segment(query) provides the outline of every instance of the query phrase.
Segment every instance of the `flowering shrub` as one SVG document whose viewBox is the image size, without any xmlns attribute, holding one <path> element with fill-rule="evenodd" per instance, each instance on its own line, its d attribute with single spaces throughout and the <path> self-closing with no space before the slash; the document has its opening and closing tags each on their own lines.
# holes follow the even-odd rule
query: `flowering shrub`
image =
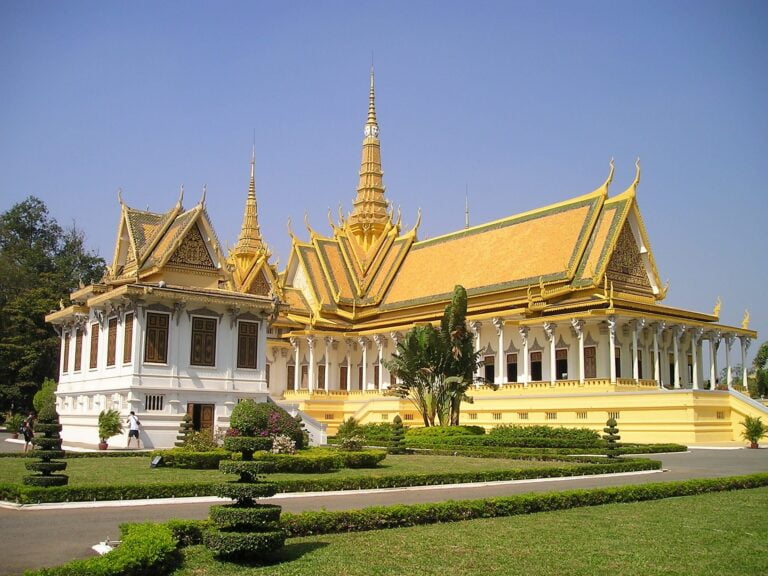
<svg viewBox="0 0 768 576">
<path fill-rule="evenodd" d="M 280 434 L 272 437 L 273 443 L 271 452 L 275 454 L 295 454 L 296 450 L 296 443 L 288 436 L 284 434 Z"/>
<path fill-rule="evenodd" d="M 240 435 L 240 431 L 236 428 L 227 428 L 224 434 L 224 437 L 239 437 Z"/>
<path fill-rule="evenodd" d="M 346 436 L 341 439 L 339 444 L 339 448 L 344 451 L 362 451 L 364 443 L 364 438 L 359 435 L 349 435 L 351 436 Z"/>
<path fill-rule="evenodd" d="M 230 421 L 231 428 L 237 429 L 239 436 L 268 438 L 280 435 L 286 435 L 295 441 L 297 449 L 303 447 L 303 436 L 301 426 L 282 408 L 271 402 L 255 402 L 249 398 L 238 403 L 233 409 Z"/>
</svg>

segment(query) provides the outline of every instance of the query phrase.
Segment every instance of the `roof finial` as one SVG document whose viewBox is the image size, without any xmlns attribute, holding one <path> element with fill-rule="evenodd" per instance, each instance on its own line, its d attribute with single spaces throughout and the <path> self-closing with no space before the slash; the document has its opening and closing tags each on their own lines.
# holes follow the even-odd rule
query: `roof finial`
<svg viewBox="0 0 768 576">
<path fill-rule="evenodd" d="M 636 175 L 631 187 L 635 190 L 636 190 L 638 185 L 640 181 L 641 168 L 640 163 L 640 158 L 639 155 L 636 159 L 635 168 L 636 166 Z"/>
<path fill-rule="evenodd" d="M 118 190 L 117 192 L 119 204 L 123 205 L 124 203 L 122 196 L 122 188 L 118 188 Z"/>
<path fill-rule="evenodd" d="M 204 184 L 201 198 L 199 202 L 201 206 L 204 206 L 205 204 L 207 192 L 207 184 Z"/>
<path fill-rule="evenodd" d="M 179 197 L 177 203 L 180 206 L 182 204 L 184 192 L 184 185 L 182 184 L 181 183 Z"/>
<path fill-rule="evenodd" d="M 367 121 L 364 130 L 365 137 L 372 137 L 377 138 L 379 129 L 376 118 L 375 105 L 375 87 L 374 70 L 373 65 L 371 66 L 370 77 L 369 106 Z"/>
</svg>

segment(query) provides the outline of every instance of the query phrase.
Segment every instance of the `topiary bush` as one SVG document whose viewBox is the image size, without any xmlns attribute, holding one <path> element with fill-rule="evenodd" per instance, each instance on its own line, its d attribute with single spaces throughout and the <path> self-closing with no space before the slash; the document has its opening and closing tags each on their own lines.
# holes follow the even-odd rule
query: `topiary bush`
<svg viewBox="0 0 768 576">
<path fill-rule="evenodd" d="M 252 460 L 254 448 L 267 443 L 271 446 L 271 438 L 262 436 L 256 437 L 244 434 L 260 433 L 263 414 L 267 414 L 266 421 L 267 425 L 277 422 L 278 418 L 272 417 L 273 411 L 266 411 L 249 399 L 238 404 L 233 411 L 231 423 L 241 436 L 231 435 L 225 439 L 225 445 L 238 446 L 243 456 L 242 461 L 228 460 L 219 462 L 219 469 L 226 474 L 239 474 L 239 480 L 218 485 L 215 490 L 217 495 L 235 500 L 234 504 L 211 507 L 210 519 L 214 527 L 204 532 L 202 542 L 218 556 L 227 559 L 259 559 L 282 547 L 285 541 L 285 534 L 279 526 L 280 506 L 257 504 L 256 499 L 274 495 L 278 488 L 276 484 L 262 481 L 261 475 L 275 470 L 272 462 Z M 236 409 L 246 404 L 240 411 Z"/>
<path fill-rule="evenodd" d="M 32 443 L 36 447 L 35 454 L 40 458 L 40 462 L 25 462 L 26 469 L 37 474 L 24 476 L 22 480 L 24 485 L 42 487 L 63 486 L 68 484 L 68 476 L 64 474 L 54 474 L 54 472 L 60 472 L 66 469 L 67 465 L 65 461 L 56 459 L 64 458 L 64 452 L 61 448 L 62 441 L 60 437 L 61 426 L 54 402 L 49 400 L 42 403 L 34 429 L 35 435 L 32 439 Z"/>
<path fill-rule="evenodd" d="M 405 430 L 401 419 L 398 414 L 393 420 L 390 438 L 387 450 L 388 454 L 405 454 L 407 450 L 405 444 Z"/>
<path fill-rule="evenodd" d="M 184 447 L 187 443 L 189 437 L 193 432 L 193 425 L 192 418 L 187 412 L 183 418 L 179 425 L 179 433 L 176 438 L 175 446 L 180 447 Z"/>
<path fill-rule="evenodd" d="M 256 402 L 250 399 L 246 399 L 239 402 L 233 409 L 230 419 L 230 427 L 237 431 L 238 435 L 244 437 L 272 437 L 283 434 L 288 436 L 296 442 L 296 448 L 301 449 L 304 445 L 304 434 L 300 423 L 295 420 L 287 411 L 271 402 Z"/>
<path fill-rule="evenodd" d="M 606 423 L 606 427 L 603 429 L 605 433 L 602 437 L 607 443 L 606 454 L 609 458 L 616 458 L 619 456 L 618 447 L 618 440 L 620 440 L 619 431 L 616 420 L 613 418 L 609 418 Z"/>
</svg>

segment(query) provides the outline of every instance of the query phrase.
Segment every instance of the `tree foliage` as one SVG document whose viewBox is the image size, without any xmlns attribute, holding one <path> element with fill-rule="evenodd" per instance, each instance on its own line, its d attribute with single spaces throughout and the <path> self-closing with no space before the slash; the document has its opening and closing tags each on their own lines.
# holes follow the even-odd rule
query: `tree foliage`
<svg viewBox="0 0 768 576">
<path fill-rule="evenodd" d="M 51 217 L 45 204 L 39 199 L 31 196 L 0 215 L 0 410 L 17 410 L 30 408 L 32 397 L 41 386 L 45 378 L 56 378 L 58 374 L 59 339 L 53 328 L 45 323 L 44 316 L 68 299 L 69 293 L 82 283 L 87 284 L 98 280 L 104 275 L 105 263 L 101 257 L 86 249 L 84 233 L 74 225 L 64 229 Z"/>
<path fill-rule="evenodd" d="M 421 415 L 425 426 L 444 425 L 458 425 L 461 401 L 473 401 L 466 393 L 474 381 L 474 373 L 480 364 L 480 353 L 474 350 L 473 337 L 466 327 L 467 293 L 463 286 L 455 286 L 450 305 L 446 307 L 439 329 L 430 325 L 414 326 L 397 345 L 397 349 L 390 360 L 384 364 L 398 379 L 398 383 L 390 392 L 411 400 Z"/>
<path fill-rule="evenodd" d="M 756 390 L 757 396 L 762 397 L 768 396 L 768 340 L 761 345 L 755 358 L 753 365 L 755 369 L 756 385 Z"/>
</svg>

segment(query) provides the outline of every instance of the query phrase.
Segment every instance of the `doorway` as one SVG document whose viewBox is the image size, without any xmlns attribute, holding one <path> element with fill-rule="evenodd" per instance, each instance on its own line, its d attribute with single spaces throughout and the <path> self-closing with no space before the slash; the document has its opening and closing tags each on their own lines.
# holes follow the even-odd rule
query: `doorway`
<svg viewBox="0 0 768 576">
<path fill-rule="evenodd" d="M 188 403 L 187 408 L 187 413 L 192 419 L 193 428 L 195 431 L 206 430 L 213 432 L 214 422 L 214 414 L 215 404 Z"/>
</svg>

